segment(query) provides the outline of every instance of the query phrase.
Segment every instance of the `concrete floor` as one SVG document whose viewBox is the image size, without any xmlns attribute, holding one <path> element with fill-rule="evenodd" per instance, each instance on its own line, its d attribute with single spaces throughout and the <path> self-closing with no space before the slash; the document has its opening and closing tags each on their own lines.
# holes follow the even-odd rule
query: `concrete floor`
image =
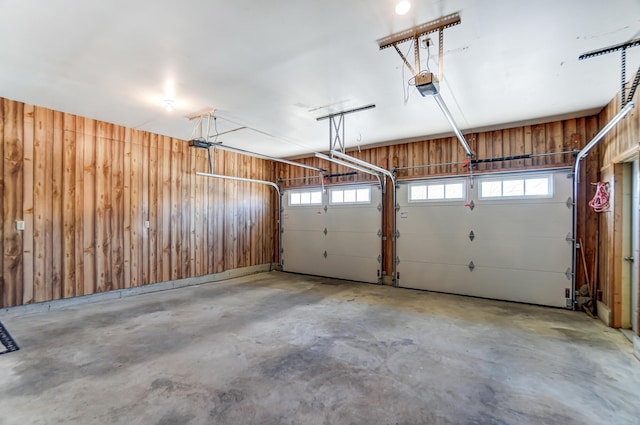
<svg viewBox="0 0 640 425">
<path fill-rule="evenodd" d="M 272 272 L 205 285 L 73 307 L 29 316 L 4 316 L 3 321 L 22 349 L 0 357 L 0 424 L 521 424 L 640 424 L 640 362 L 632 355 L 632 345 L 621 333 L 576 312 Z"/>
</svg>

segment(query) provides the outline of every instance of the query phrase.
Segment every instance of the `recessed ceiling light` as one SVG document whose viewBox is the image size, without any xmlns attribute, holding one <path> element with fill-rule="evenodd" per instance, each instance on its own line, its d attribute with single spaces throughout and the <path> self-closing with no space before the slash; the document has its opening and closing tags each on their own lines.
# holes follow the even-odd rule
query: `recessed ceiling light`
<svg viewBox="0 0 640 425">
<path fill-rule="evenodd" d="M 411 7 L 411 3 L 407 0 L 403 0 L 403 1 L 398 2 L 395 8 L 396 13 L 399 15 L 405 15 L 409 11 Z"/>
</svg>

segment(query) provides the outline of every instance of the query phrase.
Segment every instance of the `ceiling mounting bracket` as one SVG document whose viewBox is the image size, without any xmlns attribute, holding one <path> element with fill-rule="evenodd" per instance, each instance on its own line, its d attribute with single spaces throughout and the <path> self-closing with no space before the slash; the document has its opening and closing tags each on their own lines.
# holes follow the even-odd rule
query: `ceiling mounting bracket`
<svg viewBox="0 0 640 425">
<path fill-rule="evenodd" d="M 345 122 L 344 115 L 375 108 L 376 104 L 370 104 L 368 105 L 319 117 L 317 118 L 317 122 L 325 119 L 329 119 L 329 151 L 333 151 L 336 150 L 345 153 Z"/>
<path fill-rule="evenodd" d="M 393 47 L 402 59 L 414 76 L 421 74 L 419 47 L 420 38 L 425 35 L 438 32 L 439 67 L 438 74 L 438 81 L 443 81 L 443 57 L 444 29 L 457 25 L 461 23 L 460 15 L 457 12 L 431 21 L 418 25 L 406 30 L 392 34 L 377 41 L 379 46 L 380 50 Z M 407 59 L 397 46 L 399 44 L 413 39 L 415 68 L 411 66 Z"/>
<path fill-rule="evenodd" d="M 408 29 L 377 40 L 380 50 L 393 47 L 413 75 L 414 85 L 423 97 L 428 96 L 433 96 L 438 105 L 449 122 L 456 136 L 464 148 L 468 158 L 474 158 L 472 150 L 440 95 L 439 83 L 443 81 L 444 30 L 461 23 L 460 15 L 456 12 Z M 428 62 L 426 71 L 421 71 L 420 58 L 420 41 L 421 37 L 438 31 L 438 74 L 437 78 L 429 69 Z M 399 44 L 407 41 L 413 41 L 414 58 L 415 66 L 411 66 L 407 58 L 398 47 Z M 429 40 L 427 37 L 426 42 L 428 47 Z"/>
<path fill-rule="evenodd" d="M 637 88 L 640 83 L 640 66 L 635 75 L 635 77 L 630 89 L 627 97 L 626 92 L 626 53 L 627 49 L 638 46 L 640 46 L 640 39 L 635 39 L 630 41 L 629 41 L 597 50 L 585 53 L 579 56 L 578 59 L 582 60 L 604 55 L 620 51 L 621 53 L 621 78 L 620 105 L 620 109 L 623 109 L 633 98 Z"/>
</svg>

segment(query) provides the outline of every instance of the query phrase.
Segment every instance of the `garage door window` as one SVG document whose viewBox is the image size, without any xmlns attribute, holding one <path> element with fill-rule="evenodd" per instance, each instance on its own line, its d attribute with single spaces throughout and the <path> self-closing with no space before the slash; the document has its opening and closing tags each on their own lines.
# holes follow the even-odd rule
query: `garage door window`
<svg viewBox="0 0 640 425">
<path fill-rule="evenodd" d="M 486 199 L 511 198 L 548 198 L 552 197 L 552 175 L 537 175 L 529 177 L 515 177 L 493 178 L 482 179 L 480 183 L 480 199 Z"/>
<path fill-rule="evenodd" d="M 464 181 L 452 181 L 445 183 L 441 182 L 425 183 L 414 183 L 409 185 L 409 201 L 412 202 L 435 201 L 442 201 L 465 200 L 465 186 Z"/>
<path fill-rule="evenodd" d="M 294 191 L 290 192 L 289 197 L 289 206 L 299 206 L 318 205 L 322 205 L 322 190 L 314 190 L 310 191 L 308 190 L 306 191 Z"/>
<path fill-rule="evenodd" d="M 361 186 L 357 188 L 333 189 L 330 190 L 330 203 L 334 205 L 337 204 L 366 204 L 371 203 L 371 188 L 369 187 L 362 188 Z"/>
</svg>

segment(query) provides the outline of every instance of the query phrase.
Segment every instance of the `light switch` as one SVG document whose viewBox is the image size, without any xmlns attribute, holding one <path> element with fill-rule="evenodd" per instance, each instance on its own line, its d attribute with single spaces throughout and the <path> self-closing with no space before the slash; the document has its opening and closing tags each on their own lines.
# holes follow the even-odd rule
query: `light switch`
<svg viewBox="0 0 640 425">
<path fill-rule="evenodd" d="M 16 223 L 16 230 L 20 231 L 24 231 L 25 229 L 25 222 L 21 220 L 17 220 Z"/>
</svg>

